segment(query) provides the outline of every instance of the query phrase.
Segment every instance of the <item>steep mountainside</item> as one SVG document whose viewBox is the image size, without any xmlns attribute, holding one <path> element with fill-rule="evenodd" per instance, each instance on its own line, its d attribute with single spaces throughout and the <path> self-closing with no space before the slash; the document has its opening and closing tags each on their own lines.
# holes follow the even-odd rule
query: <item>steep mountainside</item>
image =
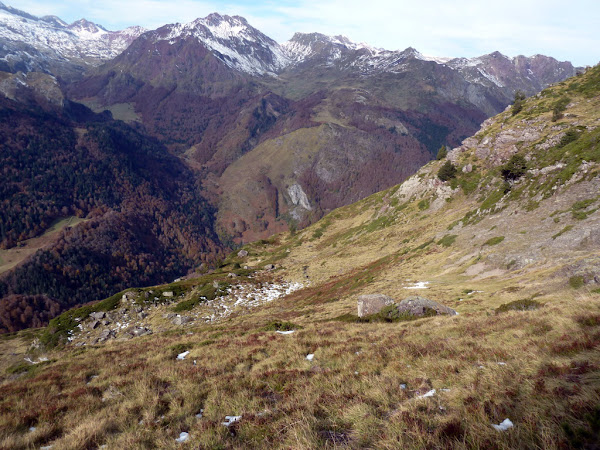
<svg viewBox="0 0 600 450">
<path fill-rule="evenodd" d="M 0 157 L 3 176 L 0 192 L 2 211 L 0 220 L 0 330 L 11 331 L 43 322 L 48 313 L 38 299 L 43 295 L 47 304 L 52 304 L 50 318 L 61 310 L 104 297 L 129 285 L 147 285 L 170 280 L 205 262 L 209 262 L 218 257 L 222 247 L 214 231 L 214 211 L 201 195 L 193 174 L 178 158 L 171 156 L 161 144 L 140 134 L 123 124 L 94 114 L 81 105 L 68 103 L 57 112 L 24 105 L 7 99 L 0 99 Z"/>
<path fill-rule="evenodd" d="M 8 72 L 44 72 L 59 76 L 68 81 L 78 77 L 90 66 L 95 66 L 115 57 L 146 30 L 136 25 L 121 31 L 112 32 L 84 19 L 79 20 L 69 25 L 56 16 L 35 17 L 23 11 L 7 6 L 0 2 L 0 70 Z"/>
<path fill-rule="evenodd" d="M 0 395 L 0 446 L 10 448 L 92 446 L 124 447 L 333 448 L 596 448 L 600 432 L 600 278 L 600 67 L 558 84 L 486 121 L 477 133 L 437 161 L 432 161 L 403 183 L 336 210 L 308 228 L 252 243 L 228 256 L 217 271 L 146 289 L 133 288 L 103 301 L 62 314 L 43 330 L 30 330 L 0 339 L 0 365 L 5 366 Z M 434 308 L 423 308 L 418 317 L 390 305 L 372 315 L 357 317 L 357 295 L 382 294 L 397 302 L 415 294 L 454 309 L 458 314 L 438 315 Z M 298 190 L 294 197 L 304 203 Z"/>
<path fill-rule="evenodd" d="M 300 33 L 281 46 L 240 18 L 216 14 L 185 24 L 168 25 L 143 35 L 115 59 L 89 73 L 87 77 L 69 89 L 69 96 L 99 111 L 109 108 L 114 117 L 138 123 L 202 173 L 203 187 L 219 211 L 218 226 L 223 237 L 244 243 L 288 228 L 310 223 L 335 208 L 402 181 L 436 153 L 441 144 L 453 146 L 476 131 L 484 119 L 503 110 L 519 88 L 530 94 L 574 74 L 574 67 L 547 57 L 509 58 L 497 53 L 470 60 L 427 59 L 414 50 L 388 51 L 354 43 L 346 38 Z M 304 206 L 300 207 L 294 191 L 302 195 Z M 299 136 L 306 140 L 307 146 L 297 145 Z M 348 143 L 359 142 L 352 150 Z"/>
</svg>

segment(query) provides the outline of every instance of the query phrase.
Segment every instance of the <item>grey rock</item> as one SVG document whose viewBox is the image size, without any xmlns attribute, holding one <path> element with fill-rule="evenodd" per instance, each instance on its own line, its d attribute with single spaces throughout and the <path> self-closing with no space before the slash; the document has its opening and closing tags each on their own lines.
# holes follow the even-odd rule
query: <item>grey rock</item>
<svg viewBox="0 0 600 450">
<path fill-rule="evenodd" d="M 106 313 L 102 311 L 97 311 L 99 312 L 94 312 L 90 314 L 90 317 L 95 320 L 99 320 L 103 319 L 106 315 Z"/>
<path fill-rule="evenodd" d="M 237 278 L 237 275 L 234 273 L 229 273 L 228 276 L 228 278 Z"/>
<path fill-rule="evenodd" d="M 112 322 L 111 320 L 107 319 L 101 321 L 101 324 L 105 326 L 111 324 Z"/>
<path fill-rule="evenodd" d="M 139 319 L 143 319 L 147 317 L 148 315 L 147 313 L 142 311 L 137 314 L 137 316 Z"/>
<path fill-rule="evenodd" d="M 174 292 L 172 291 L 166 291 L 165 293 L 164 291 L 162 295 L 165 297 L 172 297 L 174 296 Z"/>
<path fill-rule="evenodd" d="M 394 303 L 393 299 L 385 295 L 381 294 L 369 294 L 365 295 L 359 295 L 357 304 L 358 310 L 358 316 L 363 317 L 368 315 L 375 314 L 382 310 L 385 307 Z"/>
<path fill-rule="evenodd" d="M 163 315 L 163 318 L 168 319 L 172 319 L 176 317 L 176 314 L 174 313 L 167 313 Z"/>
<path fill-rule="evenodd" d="M 472 164 L 468 164 L 464 166 L 462 170 L 463 173 L 471 173 L 473 169 L 473 168 Z"/>
<path fill-rule="evenodd" d="M 94 320 L 89 324 L 89 328 L 92 329 L 94 329 L 98 327 L 100 323 L 98 320 Z"/>
<path fill-rule="evenodd" d="M 152 332 L 149 328 L 143 327 L 136 327 L 138 328 L 134 328 L 130 333 L 132 336 L 137 337 L 152 334 Z"/>
<path fill-rule="evenodd" d="M 437 314 L 457 315 L 456 311 L 446 306 L 432 300 L 418 296 L 411 296 L 401 301 L 398 305 L 398 311 L 401 313 L 408 313 L 415 316 L 424 316 L 428 310 L 435 310 Z"/>
<path fill-rule="evenodd" d="M 214 280 L 213 283 L 213 287 L 215 288 L 219 288 L 219 282 L 216 280 Z"/>
<path fill-rule="evenodd" d="M 243 258 L 248 256 L 248 251 L 244 250 L 240 250 L 237 254 L 238 257 Z"/>
<path fill-rule="evenodd" d="M 273 264 L 268 264 L 265 266 L 265 270 L 273 270 L 277 267 Z"/>
<path fill-rule="evenodd" d="M 106 329 L 102 331 L 99 337 L 99 341 L 104 341 L 110 338 L 113 338 L 115 335 L 114 331 L 107 329 Z"/>
<path fill-rule="evenodd" d="M 135 313 L 139 313 L 143 311 L 143 308 L 140 306 L 135 306 L 133 309 L 133 310 Z"/>
<path fill-rule="evenodd" d="M 176 325 L 182 325 L 191 322 L 193 319 L 191 317 L 187 316 L 178 316 L 174 318 L 172 322 Z"/>
</svg>

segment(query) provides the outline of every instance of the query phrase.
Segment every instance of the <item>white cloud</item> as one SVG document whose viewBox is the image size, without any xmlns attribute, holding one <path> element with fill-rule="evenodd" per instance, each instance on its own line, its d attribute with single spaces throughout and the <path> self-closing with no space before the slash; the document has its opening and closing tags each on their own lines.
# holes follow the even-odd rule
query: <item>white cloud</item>
<svg viewBox="0 0 600 450">
<path fill-rule="evenodd" d="M 498 50 L 509 55 L 542 53 L 580 65 L 597 63 L 600 58 L 600 4 L 597 0 L 576 0 L 568 4 L 558 0 L 504 0 L 500 2 L 483 2 L 479 0 L 423 0 L 419 2 L 400 0 L 372 0 L 366 4 L 363 0 L 268 0 L 249 2 L 245 0 L 231 0 L 226 3 L 208 0 L 180 0 L 176 2 L 163 0 L 105 0 L 101 2 L 86 0 L 68 0 L 58 3 L 45 0 L 20 0 L 18 7 L 34 14 L 54 14 L 70 21 L 84 16 L 113 30 L 139 24 L 149 28 L 155 28 L 167 23 L 187 22 L 215 11 L 244 16 L 253 25 L 279 42 L 289 39 L 296 31 L 347 35 L 351 39 L 390 49 L 403 49 L 411 45 L 426 54 L 442 56 L 474 56 Z"/>
</svg>

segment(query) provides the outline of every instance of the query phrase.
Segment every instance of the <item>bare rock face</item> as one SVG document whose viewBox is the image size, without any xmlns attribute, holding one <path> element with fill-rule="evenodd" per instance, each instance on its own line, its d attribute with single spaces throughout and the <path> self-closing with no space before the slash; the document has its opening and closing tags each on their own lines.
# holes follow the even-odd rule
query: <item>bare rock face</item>
<svg viewBox="0 0 600 450">
<path fill-rule="evenodd" d="M 237 254 L 238 257 L 243 258 L 248 256 L 248 251 L 244 250 L 240 250 Z"/>
<path fill-rule="evenodd" d="M 401 301 L 398 305 L 398 313 L 408 313 L 414 316 L 422 316 L 433 310 L 438 314 L 457 315 L 456 311 L 439 303 L 429 299 L 418 296 L 412 296 Z"/>
<path fill-rule="evenodd" d="M 385 307 L 394 303 L 393 299 L 385 295 L 381 294 L 368 294 L 359 296 L 357 305 L 358 307 L 358 316 L 363 317 L 368 315 L 375 314 L 382 310 Z"/>
</svg>

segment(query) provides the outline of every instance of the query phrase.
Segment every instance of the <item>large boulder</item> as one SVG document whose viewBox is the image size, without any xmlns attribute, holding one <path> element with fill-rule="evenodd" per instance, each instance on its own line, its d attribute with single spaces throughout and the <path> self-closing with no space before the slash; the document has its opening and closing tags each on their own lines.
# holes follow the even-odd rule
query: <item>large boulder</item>
<svg viewBox="0 0 600 450">
<path fill-rule="evenodd" d="M 400 314 L 407 313 L 414 316 L 419 316 L 430 315 L 433 310 L 436 314 L 457 315 L 456 311 L 435 301 L 419 296 L 412 296 L 403 300 L 398 304 L 397 309 Z"/>
<path fill-rule="evenodd" d="M 393 299 L 385 295 L 381 294 L 369 294 L 365 295 L 359 295 L 357 304 L 358 310 L 358 316 L 363 317 L 368 315 L 375 314 L 382 310 L 385 307 L 394 303 Z"/>
<path fill-rule="evenodd" d="M 244 250 L 240 250 L 237 254 L 238 257 L 243 258 L 248 256 L 248 251 Z"/>
</svg>

